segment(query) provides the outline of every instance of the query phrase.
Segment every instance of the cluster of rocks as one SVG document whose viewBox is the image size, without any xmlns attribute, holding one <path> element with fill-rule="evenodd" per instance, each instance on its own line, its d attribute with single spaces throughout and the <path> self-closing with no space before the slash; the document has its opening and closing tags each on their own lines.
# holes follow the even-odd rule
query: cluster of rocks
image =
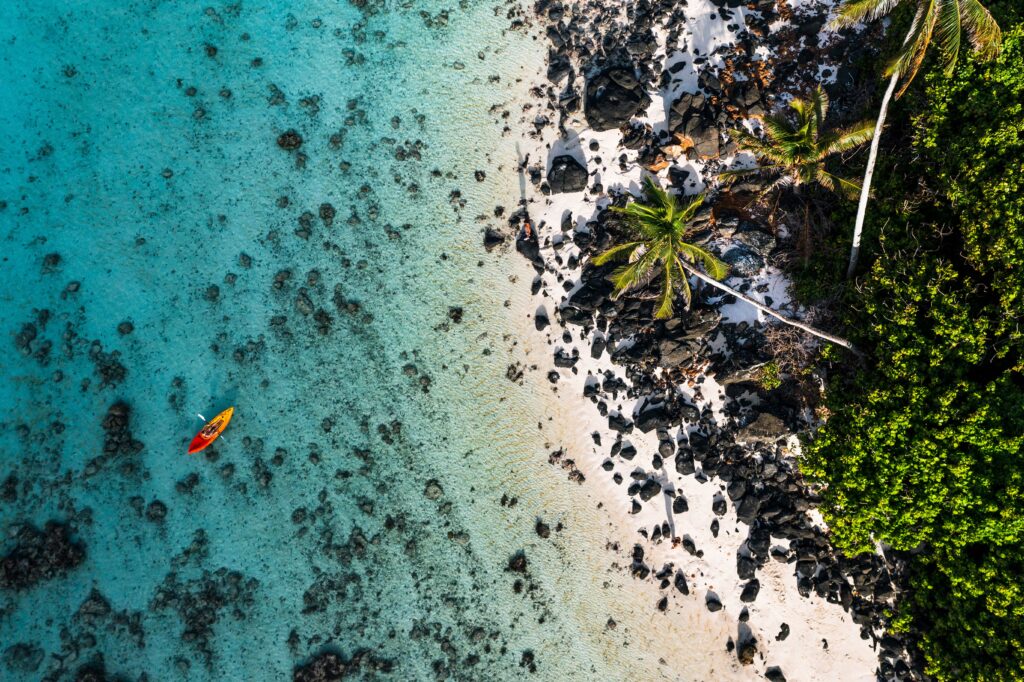
<svg viewBox="0 0 1024 682">
<path fill-rule="evenodd" d="M 14 337 L 14 343 L 18 352 L 24 356 L 33 358 L 41 366 L 46 366 L 49 362 L 53 346 L 52 340 L 42 338 L 41 333 L 45 328 L 51 317 L 51 312 L 47 309 L 40 309 L 35 311 L 35 319 L 23 324 L 18 332 Z"/>
<path fill-rule="evenodd" d="M 654 173 L 670 167 L 673 184 L 687 194 L 697 185 L 678 162 L 697 159 L 715 161 L 736 151 L 730 131 L 744 119 L 761 117 L 781 102 L 780 93 L 804 93 L 817 85 L 818 69 L 812 67 L 823 61 L 842 65 L 840 76 L 828 88 L 852 103 L 838 118 L 850 121 L 858 112 L 851 110 L 862 104 L 863 94 L 855 91 L 851 70 L 864 46 L 859 40 L 831 40 L 822 29 L 827 19 L 827 5 L 809 5 L 794 12 L 787 3 L 774 0 L 716 0 L 712 19 L 721 18 L 736 41 L 722 41 L 707 55 L 693 47 L 669 50 L 662 64 L 655 29 L 666 32 L 668 45 L 679 45 L 687 20 L 686 5 L 666 0 L 643 0 L 622 4 L 597 1 L 564 4 L 556 0 L 538 0 L 534 12 L 547 25 L 549 105 L 562 132 L 567 121 L 581 110 L 593 131 L 621 130 L 620 148 L 638 150 L 638 163 Z M 555 157 L 543 190 L 573 192 L 584 188 L 590 170 L 570 155 Z M 667 113 L 667 129 L 656 131 L 642 120 L 652 103 L 651 90 L 663 92 Z M 825 68 L 820 74 L 826 78 L 835 75 L 836 68 Z M 732 21 L 741 5 L 745 10 L 741 21 Z M 696 86 L 689 78 L 696 72 Z M 624 168 L 624 156 L 617 161 Z"/>
<path fill-rule="evenodd" d="M 372 676 L 377 673 L 391 674 L 396 667 L 393 661 L 379 657 L 369 650 L 358 650 L 349 659 L 339 653 L 329 651 L 321 653 L 313 657 L 307 664 L 296 667 L 293 672 L 293 682 L 337 682 L 346 678 Z"/>
<path fill-rule="evenodd" d="M 15 543 L 13 548 L 0 559 L 0 589 L 19 591 L 29 588 L 41 582 L 55 578 L 78 566 L 84 561 L 86 554 L 84 544 L 72 540 L 70 528 L 65 524 L 49 520 L 41 530 L 29 524 L 21 524 L 14 537 Z"/>
<path fill-rule="evenodd" d="M 142 624 L 142 613 L 138 611 L 116 611 L 107 598 L 94 588 L 71 617 L 70 622 L 60 628 L 60 649 L 47 657 L 41 648 L 31 643 L 20 643 L 9 648 L 5 654 L 5 661 L 11 669 L 23 672 L 37 672 L 45 659 L 48 663 L 47 670 L 37 678 L 44 682 L 59 682 L 70 679 L 80 682 L 114 682 L 125 678 L 107 672 L 103 655 L 97 651 L 102 640 L 113 636 L 130 643 L 140 650 L 145 648 L 145 634 Z M 145 672 L 138 676 L 139 682 L 146 682 L 149 678 Z M 87 660 L 71 673 L 72 667 L 83 660 Z"/>
<path fill-rule="evenodd" d="M 170 610 L 176 613 L 184 626 L 181 637 L 182 641 L 192 646 L 209 662 L 213 655 L 212 641 L 215 624 L 226 614 L 240 621 L 246 619 L 249 611 L 255 606 L 259 580 L 222 566 L 212 571 L 205 569 L 197 572 L 187 569 L 208 555 L 206 534 L 200 529 L 191 545 L 171 561 L 176 570 L 170 571 L 158 587 L 149 605 L 151 611 Z"/>
<path fill-rule="evenodd" d="M 756 368 L 770 359 L 760 330 L 745 323 L 723 323 L 720 307 L 736 300 L 717 291 L 697 290 L 692 308 L 664 322 L 653 320 L 654 300 L 642 297 L 612 298 L 608 276 L 616 265 L 596 267 L 584 260 L 621 241 L 624 231 L 610 212 L 602 211 L 580 228 L 570 216 L 549 241 L 541 245 L 537 229 L 521 233 L 516 247 L 541 273 L 550 272 L 569 293 L 555 311 L 561 323 L 577 326 L 594 341 L 590 349 L 561 347 L 555 366 L 571 367 L 582 353 L 598 358 L 607 352 L 625 371 L 626 385 L 609 373 L 588 378 L 584 391 L 617 434 L 603 468 L 625 485 L 616 465 L 638 456 L 627 435 L 635 429 L 657 432 L 660 444 L 648 467 L 634 467 L 627 488 L 635 512 L 669 495 L 674 514 L 688 510 L 687 499 L 664 485 L 666 466 L 679 474 L 720 480 L 725 494 L 715 495 L 712 511 L 720 518 L 731 504 L 749 531 L 737 557 L 737 576 L 745 582 L 742 600 L 756 601 L 760 586 L 756 573 L 770 560 L 791 563 L 800 594 L 815 594 L 843 606 L 870 639 L 886 627 L 893 600 L 907 580 L 902 557 L 893 554 L 847 557 L 836 551 L 807 513 L 820 502 L 784 449 L 785 439 L 806 427 L 791 382 L 769 392 L 758 383 Z M 643 0 L 615 6 L 598 1 L 568 5 L 554 0 L 541 0 L 535 6 L 550 39 L 548 105 L 562 125 L 581 109 L 592 131 L 621 130 L 619 150 L 600 150 L 613 157 L 623 150 L 636 150 L 639 165 L 652 172 L 665 171 L 678 192 L 690 193 L 695 179 L 675 159 L 715 160 L 736 151 L 727 132 L 742 119 L 762 116 L 786 95 L 813 88 L 819 70 L 808 66 L 826 60 L 841 63 L 859 49 L 852 40 L 828 43 L 821 31 L 828 8 L 809 6 L 797 17 L 788 5 L 771 0 L 715 0 L 715 12 L 728 23 L 742 4 L 748 11 L 728 27 L 737 38 L 714 49 L 718 67 L 712 67 L 711 55 L 669 52 L 664 69 L 656 58 L 655 26 L 666 30 L 670 46 L 678 44 L 686 17 L 684 5 Z M 775 235 L 742 209 L 760 188 L 748 181 L 732 186 L 731 200 L 704 206 L 693 225 L 692 238 L 730 264 L 733 274 L 748 278 L 760 272 L 777 247 Z M 577 192 L 588 188 L 590 170 L 573 155 L 554 157 L 542 191 Z M 906 680 L 919 675 L 905 644 L 888 635 L 880 651 L 879 674 Z M 632 565 L 636 577 L 656 576 L 664 589 L 683 591 L 687 583 L 671 579 L 677 568 L 645 566 L 640 546 Z M 725 423 L 713 416 L 700 389 L 707 374 L 725 388 Z M 658 134 L 643 120 L 655 89 L 665 94 L 668 128 Z M 728 643 L 743 663 L 752 661 L 757 645 L 743 615 L 736 637 Z M 689 538 L 671 538 L 668 523 L 641 532 L 652 542 L 679 541 L 691 554 L 700 552 Z M 631 416 L 612 409 L 625 398 L 639 404 Z M 514 230 L 530 221 L 524 209 L 509 217 Z M 562 257 L 560 245 L 571 239 L 581 254 Z M 696 87 L 682 88 L 683 69 L 696 73 Z M 677 399 L 681 385 L 698 400 L 696 405 Z M 708 594 L 708 609 L 723 607 L 717 595 Z M 553 247 L 552 264 L 541 254 L 541 246 Z M 754 58 L 757 49 L 768 47 L 769 59 Z M 716 517 L 711 529 L 716 537 L 720 526 Z M 769 679 L 785 679 L 776 668 Z M 768 26 L 781 19 L 781 31 Z M 566 466 L 561 456 L 551 462 Z M 612 197 L 621 206 L 626 197 Z M 773 546 L 772 537 L 786 540 Z"/>
<path fill-rule="evenodd" d="M 666 466 L 679 474 L 722 481 L 726 495 L 716 495 L 712 511 L 720 518 L 731 503 L 740 521 L 750 526 L 737 557 L 737 577 L 747 583 L 743 599 L 755 601 L 758 590 L 757 573 L 769 560 L 792 564 L 799 593 L 808 597 L 812 592 L 846 609 L 868 638 L 885 627 L 894 598 L 907 578 L 902 558 L 893 554 L 847 557 L 836 551 L 807 513 L 821 501 L 803 479 L 784 447 L 787 437 L 805 427 L 800 415 L 802 404 L 787 394 L 791 384 L 770 392 L 762 387 L 753 368 L 769 359 L 760 330 L 747 324 L 724 323 L 719 308 L 725 301 L 710 303 L 705 293 L 696 292 L 692 308 L 666 321 L 653 321 L 653 302 L 631 297 L 612 299 L 607 267 L 583 266 L 579 284 L 556 311 L 563 323 L 583 327 L 584 337 L 600 331 L 591 353 L 595 358 L 606 352 L 625 368 L 628 384 L 604 376 L 588 382 L 584 391 L 617 434 L 603 468 L 613 472 L 616 462 L 631 462 L 639 454 L 626 438 L 634 429 L 658 434 L 659 446 L 649 468 L 635 467 L 627 490 L 635 514 L 645 504 L 661 504 L 662 495 L 669 495 L 673 513 L 684 513 L 689 508 L 684 496 L 662 485 Z M 725 387 L 725 422 L 681 397 L 678 386 L 709 374 Z M 888 646 L 880 649 L 880 672 L 910 679 L 913 675 L 904 644 L 888 636 Z M 600 213 L 580 247 L 592 256 L 618 238 L 616 223 Z M 673 567 L 649 568 L 634 551 L 633 573 L 638 577 L 658 576 L 664 589 L 684 590 L 665 577 Z M 733 645 L 740 660 L 750 660 L 757 645 L 750 636 L 738 636 Z M 651 542 L 672 541 L 667 523 L 642 532 Z M 632 415 L 622 415 L 610 407 L 625 398 L 637 403 Z M 708 598 L 708 609 L 721 609 L 721 601 L 715 596 Z M 680 541 L 692 553 L 700 552 L 687 537 Z M 726 346 L 713 350 L 712 338 L 724 338 Z M 772 545 L 771 537 L 786 539 L 787 543 Z M 716 518 L 711 531 L 717 536 L 719 522 Z M 620 474 L 614 473 L 615 482 L 624 483 Z M 671 432 L 687 433 L 674 439 Z"/>
<path fill-rule="evenodd" d="M 100 379 L 100 388 L 115 387 L 123 383 L 127 375 L 127 369 L 120 359 L 121 355 L 119 351 L 105 352 L 100 341 L 94 341 L 89 347 L 89 357 L 95 368 L 95 372 Z"/>
<path fill-rule="evenodd" d="M 118 401 L 110 406 L 102 422 L 102 427 L 105 433 L 102 453 L 88 461 L 83 472 L 86 477 L 93 476 L 110 464 L 116 464 L 122 474 L 129 475 L 137 471 L 139 464 L 134 456 L 142 452 L 145 447 L 142 442 L 134 438 L 130 428 L 131 407 L 123 401 Z"/>
</svg>

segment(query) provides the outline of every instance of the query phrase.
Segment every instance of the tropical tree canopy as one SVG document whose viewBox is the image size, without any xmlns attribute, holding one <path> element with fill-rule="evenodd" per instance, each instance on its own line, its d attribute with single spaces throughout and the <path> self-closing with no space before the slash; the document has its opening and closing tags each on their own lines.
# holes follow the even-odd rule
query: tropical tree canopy
<svg viewBox="0 0 1024 682">
<path fill-rule="evenodd" d="M 699 264 L 715 279 L 721 279 L 728 273 L 728 267 L 708 251 L 686 241 L 691 232 L 690 223 L 705 199 L 702 195 L 697 196 L 685 203 L 680 203 L 678 199 L 646 177 L 643 183 L 648 204 L 635 201 L 624 207 L 611 207 L 613 211 L 621 215 L 634 240 L 611 248 L 595 257 L 593 263 L 599 266 L 615 260 L 625 259 L 628 263 L 614 270 L 610 278 L 615 288 L 615 297 L 648 283 L 655 274 L 661 275 L 661 292 L 655 318 L 667 318 L 673 314 L 675 293 L 680 292 L 689 308 L 691 292 L 684 263 Z"/>
<path fill-rule="evenodd" d="M 732 170 L 722 173 L 722 177 L 733 177 L 756 173 L 770 175 L 776 179 L 762 192 L 766 194 L 776 189 L 787 186 L 795 187 L 816 182 L 830 191 L 839 191 L 853 198 L 861 188 L 857 183 L 830 173 L 826 168 L 826 161 L 829 157 L 849 150 L 870 140 L 873 134 L 873 122 L 863 121 L 849 127 L 835 130 L 825 130 L 824 123 L 829 107 L 829 98 L 819 85 L 807 99 L 794 98 L 789 104 L 796 115 L 795 120 L 782 114 L 766 117 L 763 122 L 764 138 L 759 137 L 739 128 L 732 132 L 741 148 L 756 155 L 760 165 L 754 168 Z"/>
<path fill-rule="evenodd" d="M 896 97 L 902 95 L 916 75 L 933 39 L 937 44 L 943 70 L 947 77 L 952 74 L 958 59 L 964 34 L 968 37 L 972 50 L 986 60 L 998 56 L 1001 42 L 1001 30 L 991 14 L 978 0 L 848 0 L 840 8 L 834 23 L 839 26 L 847 26 L 864 21 L 872 21 L 888 14 L 903 3 L 915 2 L 916 13 L 902 50 L 887 68 L 886 75 L 904 77 L 904 82 Z"/>
</svg>

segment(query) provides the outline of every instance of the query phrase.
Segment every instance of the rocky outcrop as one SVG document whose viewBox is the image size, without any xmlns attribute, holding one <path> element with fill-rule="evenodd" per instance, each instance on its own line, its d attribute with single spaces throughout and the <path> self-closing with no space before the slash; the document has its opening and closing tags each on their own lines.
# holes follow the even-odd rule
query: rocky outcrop
<svg viewBox="0 0 1024 682">
<path fill-rule="evenodd" d="M 622 127 L 633 117 L 646 109 L 651 104 L 651 100 L 642 84 L 638 81 L 633 68 L 616 66 L 607 69 L 588 79 L 586 84 L 585 111 L 586 119 L 591 128 L 597 131 L 603 131 Z"/>
<path fill-rule="evenodd" d="M 16 535 L 14 548 L 0 560 L 0 589 L 17 591 L 27 589 L 41 582 L 53 579 L 80 565 L 85 559 L 86 554 L 84 545 L 71 539 L 71 534 L 67 525 L 50 520 L 41 531 L 30 524 L 22 525 Z"/>
</svg>

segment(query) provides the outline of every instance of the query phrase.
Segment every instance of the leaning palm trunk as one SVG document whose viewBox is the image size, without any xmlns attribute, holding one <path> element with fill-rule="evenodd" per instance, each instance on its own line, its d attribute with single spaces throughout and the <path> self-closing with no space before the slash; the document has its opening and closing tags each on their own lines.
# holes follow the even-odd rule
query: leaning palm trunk
<svg viewBox="0 0 1024 682">
<path fill-rule="evenodd" d="M 894 68 L 882 101 L 870 147 L 868 162 L 860 194 L 849 263 L 847 274 L 848 279 L 853 277 L 858 262 L 861 238 L 871 186 L 879 149 L 881 136 L 888 109 L 897 85 L 904 72 L 898 68 Z M 919 6 L 903 43 L 904 47 L 910 42 L 923 15 L 923 4 Z"/>
<path fill-rule="evenodd" d="M 849 341 L 787 317 L 748 296 L 709 276 L 687 263 L 682 264 L 686 270 L 699 279 L 734 296 L 748 303 L 763 312 L 789 325 L 793 326 L 818 337 L 846 348 L 858 355 L 862 355 Z"/>
<path fill-rule="evenodd" d="M 900 78 L 899 72 L 894 72 L 891 77 L 881 105 L 880 112 L 876 123 L 874 135 L 871 143 L 867 166 L 860 194 L 849 264 L 846 278 L 852 278 L 858 262 L 861 238 L 871 186 L 879 148 L 881 135 L 890 102 Z"/>
</svg>

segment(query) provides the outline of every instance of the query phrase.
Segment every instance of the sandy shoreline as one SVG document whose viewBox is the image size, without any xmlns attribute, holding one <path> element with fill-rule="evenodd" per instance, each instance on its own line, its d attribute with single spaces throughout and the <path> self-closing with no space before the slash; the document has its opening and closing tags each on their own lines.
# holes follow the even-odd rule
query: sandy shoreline
<svg viewBox="0 0 1024 682">
<path fill-rule="evenodd" d="M 612 363 L 608 351 L 593 359 L 590 351 L 595 332 L 584 338 L 581 327 L 562 324 L 556 312 L 573 286 L 578 287 L 580 268 L 570 269 L 564 264 L 580 252 L 562 226 L 565 215 L 571 215 L 574 228 L 581 229 L 608 200 L 607 194 L 586 191 L 546 195 L 526 181 L 528 212 L 534 225 L 539 225 L 540 254 L 547 266 L 534 309 L 513 311 L 522 318 L 521 348 L 540 374 L 553 378 L 550 420 L 543 428 L 554 449 L 565 451 L 554 465 L 581 472 L 597 506 L 609 515 L 608 541 L 621 568 L 627 572 L 635 543 L 644 550 L 642 562 L 653 570 L 645 581 L 633 581 L 636 589 L 650 595 L 651 625 L 665 644 L 662 659 L 686 679 L 760 679 L 775 666 L 790 680 L 875 680 L 878 656 L 870 640 L 861 639 L 861 629 L 843 608 L 816 595 L 800 596 L 793 562 L 770 560 L 755 574 L 761 588 L 752 602 L 739 599 L 748 581 L 737 578 L 737 560 L 750 526 L 739 521 L 732 500 L 721 517 L 711 509 L 717 497 L 729 500 L 725 481 L 676 473 L 668 460 L 660 470 L 652 468 L 652 458 L 658 451 L 658 436 L 636 430 L 623 436 L 638 452 L 630 461 L 607 455 L 618 434 L 584 392 L 588 382 L 609 373 L 629 383 L 622 366 Z M 579 110 L 568 123 L 564 138 L 552 127 L 520 141 L 527 164 L 550 168 L 551 159 L 563 153 L 577 157 L 591 173 L 590 183 L 637 192 L 642 173 L 634 152 L 617 146 L 621 131 L 592 132 Z M 699 410 L 710 409 L 717 418 L 723 418 L 724 389 L 701 371 L 688 394 Z M 625 489 L 634 470 L 659 481 L 662 491 L 635 511 Z M 785 280 L 768 267 L 758 277 L 777 308 L 786 304 Z M 673 587 L 659 591 L 654 574 L 668 564 L 685 575 L 689 595 Z M 758 644 L 754 663 L 745 667 L 726 645 L 747 636 L 747 627 Z M 721 40 L 706 12 L 696 12 L 690 35 L 705 37 L 706 46 Z M 642 120 L 657 129 L 665 126 L 664 93 L 650 92 L 653 101 Z M 725 306 L 726 321 L 754 323 L 761 315 L 741 302 Z M 608 407 L 630 417 L 638 401 L 621 396 Z M 580 356 L 572 368 L 555 366 L 554 355 L 559 351 Z M 688 511 L 675 514 L 668 490 L 686 497 Z M 667 522 L 671 537 L 650 539 L 652 528 Z M 723 607 L 712 613 L 705 604 L 709 593 L 716 594 Z M 704 186 L 703 163 L 692 163 L 699 189 Z M 534 316 L 543 311 L 552 323 L 540 331 Z M 607 161 L 628 155 L 625 172 Z M 692 540 L 696 555 L 671 538 Z M 685 442 L 685 424 L 671 435 Z M 658 611 L 658 599 L 668 596 L 664 613 Z M 661 55 L 665 58 L 665 32 L 660 33 Z M 716 538 L 710 527 L 716 519 L 720 527 Z M 607 461 L 615 461 L 613 470 L 603 468 Z M 613 481 L 613 473 L 622 475 L 621 484 Z M 544 74 L 538 71 L 537 83 L 544 84 Z M 787 541 L 772 537 L 773 546 Z"/>
</svg>

